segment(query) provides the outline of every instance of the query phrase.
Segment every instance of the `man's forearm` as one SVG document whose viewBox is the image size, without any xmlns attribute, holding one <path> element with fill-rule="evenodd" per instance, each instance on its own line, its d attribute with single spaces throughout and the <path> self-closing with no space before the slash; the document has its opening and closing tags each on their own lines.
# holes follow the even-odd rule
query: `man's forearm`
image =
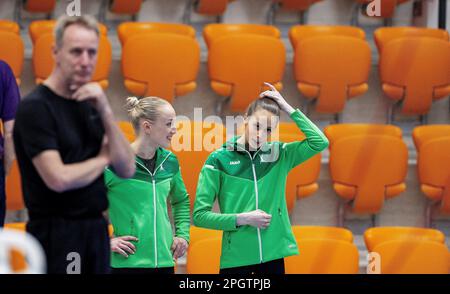
<svg viewBox="0 0 450 294">
<path fill-rule="evenodd" d="M 135 168 L 134 157 L 134 153 L 129 143 L 124 136 L 115 122 L 113 114 L 111 110 L 108 110 L 101 114 L 101 115 L 105 131 L 108 141 L 111 164 L 114 168 L 118 176 L 125 178 L 130 177 L 134 175 Z"/>
</svg>

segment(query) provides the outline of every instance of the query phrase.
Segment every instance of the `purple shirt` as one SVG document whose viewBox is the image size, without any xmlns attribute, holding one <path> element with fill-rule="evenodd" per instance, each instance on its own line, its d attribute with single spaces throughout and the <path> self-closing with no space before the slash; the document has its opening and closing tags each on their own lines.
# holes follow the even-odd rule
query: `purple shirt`
<svg viewBox="0 0 450 294">
<path fill-rule="evenodd" d="M 14 119 L 18 105 L 20 101 L 20 95 L 18 86 L 14 75 L 10 67 L 7 63 L 0 59 L 0 118 L 3 123 L 10 120 Z M 0 158 L 4 157 L 3 156 L 4 148 L 4 141 L 3 134 L 0 134 Z"/>
</svg>

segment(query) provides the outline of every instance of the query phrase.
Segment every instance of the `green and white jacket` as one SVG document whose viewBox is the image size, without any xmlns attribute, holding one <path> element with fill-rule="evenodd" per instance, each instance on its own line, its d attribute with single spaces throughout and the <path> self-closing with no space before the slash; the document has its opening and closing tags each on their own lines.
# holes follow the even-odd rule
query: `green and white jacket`
<svg viewBox="0 0 450 294">
<path fill-rule="evenodd" d="M 252 155 L 236 142 L 237 136 L 227 142 L 219 149 L 210 154 L 201 171 L 197 188 L 193 214 L 193 221 L 196 226 L 219 230 L 223 230 L 221 261 L 220 268 L 227 268 L 257 264 L 289 256 L 298 254 L 298 248 L 290 224 L 285 197 L 286 178 L 291 169 L 327 148 L 329 143 L 325 135 L 298 109 L 291 114 L 292 119 L 306 136 L 305 140 L 290 143 L 274 142 L 269 142 L 264 145 Z M 260 209 L 273 216 L 270 225 L 267 229 L 260 229 L 250 226 L 236 226 L 236 214 L 250 211 Z M 216 197 L 218 201 L 220 213 L 211 212 Z"/>
<path fill-rule="evenodd" d="M 158 147 L 156 154 L 156 161 L 154 173 L 150 172 L 140 159 L 136 156 L 136 171 L 134 177 L 127 179 L 123 179 L 117 176 L 111 168 L 107 168 L 104 173 L 106 186 L 108 190 L 109 208 L 109 216 L 114 229 L 114 236 L 121 236 L 130 235 L 138 238 L 139 242 L 133 242 L 136 247 L 136 253 L 126 258 L 116 252 L 111 254 L 111 266 L 115 268 L 154 268 L 175 266 L 170 248 L 173 241 L 173 233 L 168 214 L 167 199 L 171 204 L 175 228 L 175 235 L 189 241 L 190 215 L 190 206 L 189 197 L 182 179 L 178 161 L 174 153 Z"/>
</svg>

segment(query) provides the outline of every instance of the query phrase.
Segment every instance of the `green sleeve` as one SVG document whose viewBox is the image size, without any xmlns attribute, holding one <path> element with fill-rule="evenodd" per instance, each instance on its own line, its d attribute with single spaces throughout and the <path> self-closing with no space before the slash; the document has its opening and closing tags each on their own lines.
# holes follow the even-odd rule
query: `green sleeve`
<svg viewBox="0 0 450 294">
<path fill-rule="evenodd" d="M 189 242 L 190 222 L 190 205 L 189 196 L 185 187 L 181 174 L 180 169 L 176 175 L 172 178 L 171 189 L 169 197 L 171 205 L 175 228 L 175 236 L 182 238 Z"/>
<path fill-rule="evenodd" d="M 193 214 L 193 221 L 195 226 L 218 230 L 229 231 L 237 230 L 236 223 L 236 214 L 228 214 L 216 213 L 211 211 L 215 200 L 219 194 L 220 188 L 220 172 L 213 164 L 211 159 L 209 158 L 202 169 L 199 178 L 197 188 Z"/>
<path fill-rule="evenodd" d="M 299 128 L 305 135 L 306 139 L 297 142 L 285 143 L 283 147 L 285 151 L 287 160 L 288 170 L 289 170 L 310 158 L 319 153 L 328 147 L 329 143 L 326 137 L 315 124 L 306 117 L 301 111 L 297 109 L 290 116 Z"/>
</svg>

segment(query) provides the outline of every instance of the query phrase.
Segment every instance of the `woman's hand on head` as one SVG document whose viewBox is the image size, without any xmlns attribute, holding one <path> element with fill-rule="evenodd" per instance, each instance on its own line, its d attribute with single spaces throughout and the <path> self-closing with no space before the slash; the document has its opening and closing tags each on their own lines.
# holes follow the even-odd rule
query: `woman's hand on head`
<svg viewBox="0 0 450 294">
<path fill-rule="evenodd" d="M 264 82 L 265 85 L 271 89 L 265 91 L 260 94 L 260 98 L 267 97 L 272 99 L 279 105 L 280 109 L 284 111 L 290 115 L 294 110 L 286 101 L 279 91 L 271 84 L 266 82 Z"/>
</svg>

